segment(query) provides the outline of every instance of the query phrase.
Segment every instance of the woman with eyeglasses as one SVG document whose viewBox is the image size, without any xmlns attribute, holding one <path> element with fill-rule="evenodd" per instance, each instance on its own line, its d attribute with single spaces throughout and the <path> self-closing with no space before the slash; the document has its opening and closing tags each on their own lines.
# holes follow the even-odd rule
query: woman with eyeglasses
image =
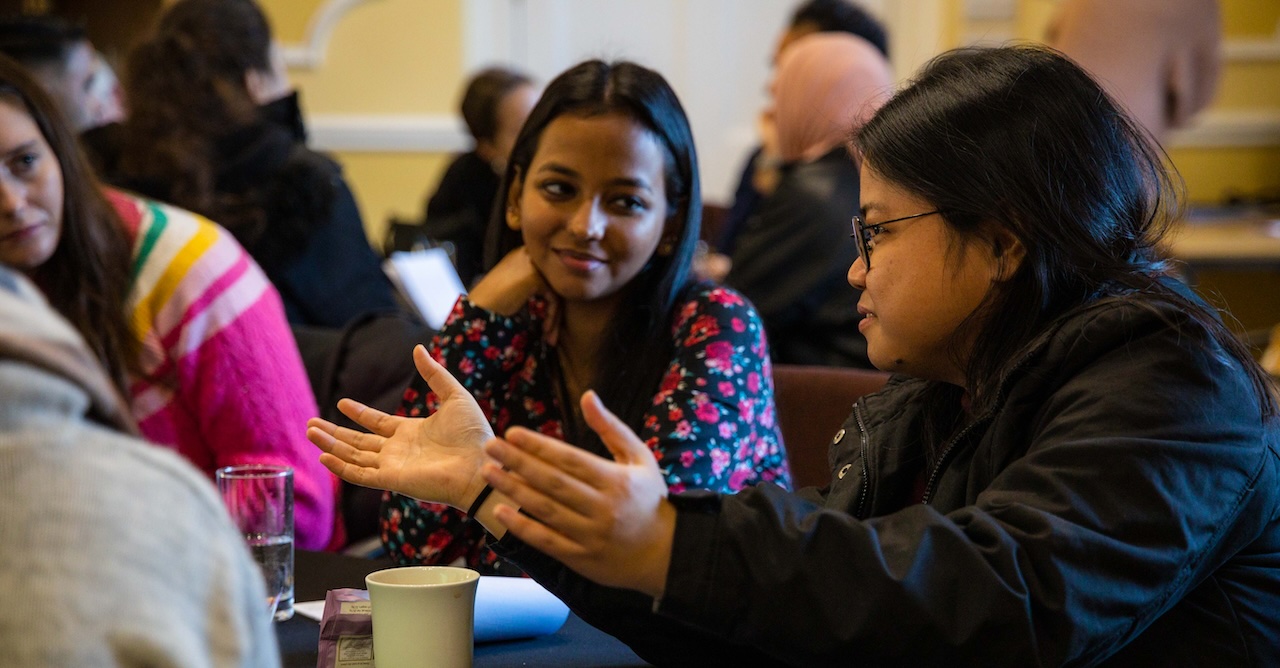
<svg viewBox="0 0 1280 668">
<path fill-rule="evenodd" d="M 325 451 L 320 460 L 342 477 L 464 507 L 473 504 L 502 554 L 568 602 L 581 617 L 620 638 L 655 664 L 926 665 L 1279 665 L 1280 644 L 1280 441 L 1271 382 L 1211 309 L 1170 277 L 1156 247 L 1176 205 L 1171 178 L 1142 132 L 1082 69 L 1051 49 L 1022 46 L 949 52 L 933 61 L 851 138 L 862 160 L 859 256 L 849 271 L 872 363 L 898 374 L 883 391 L 863 398 L 831 441 L 829 486 L 790 493 L 766 484 L 733 495 L 668 493 L 643 445 L 589 392 L 582 399 L 584 417 L 610 449 L 611 461 L 520 428 L 491 439 L 455 381 L 419 353 L 420 370 L 453 411 L 412 424 L 346 405 L 373 434 L 357 434 L 314 421 L 308 436 Z"/>
</svg>

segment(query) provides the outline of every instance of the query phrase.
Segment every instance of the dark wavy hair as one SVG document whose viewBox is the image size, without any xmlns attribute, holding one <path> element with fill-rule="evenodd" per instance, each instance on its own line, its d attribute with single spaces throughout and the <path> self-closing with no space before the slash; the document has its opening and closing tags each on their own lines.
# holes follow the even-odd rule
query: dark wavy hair
<svg viewBox="0 0 1280 668">
<path fill-rule="evenodd" d="M 24 110 L 31 116 L 59 164 L 63 182 L 63 204 L 60 237 L 50 258 L 30 273 L 31 279 L 42 289 L 51 305 L 73 324 L 105 367 L 122 394 L 128 397 L 127 374 L 138 370 L 140 346 L 126 316 L 126 301 L 131 284 L 131 245 L 118 217 L 103 195 L 92 168 L 82 153 L 75 134 L 54 101 L 19 63 L 0 55 L 0 99 Z"/>
<path fill-rule="evenodd" d="M 502 67 L 490 67 L 479 72 L 471 79 L 466 88 L 460 106 L 460 111 L 472 137 L 477 140 L 493 140 L 498 129 L 497 117 L 499 105 L 505 96 L 520 86 L 533 84 L 528 76 L 511 69 Z"/>
<path fill-rule="evenodd" d="M 120 165 L 126 182 L 156 196 L 205 215 L 235 231 L 246 204 L 221 198 L 216 185 L 216 169 L 220 160 L 219 143 L 259 122 L 259 109 L 245 82 L 246 71 L 270 71 L 271 31 L 265 16 L 252 0 L 181 0 L 167 9 L 153 35 L 130 52 L 123 78 L 131 110 L 124 126 L 124 144 Z"/>
<path fill-rule="evenodd" d="M 1224 326 L 1216 313 L 1199 301 L 1182 295 L 1172 284 L 1158 244 L 1181 210 L 1182 181 L 1164 167 L 1162 151 L 1093 79 L 1064 55 L 1043 46 L 960 49 L 935 58 L 852 138 L 852 147 L 878 175 L 939 208 L 957 243 L 991 243 L 991 224 L 1004 228 L 1020 240 L 1027 253 L 1017 271 L 989 295 L 966 323 L 974 342 L 964 369 L 975 412 L 991 401 L 1001 376 L 1019 351 L 1058 316 L 1099 296 L 1127 294 L 1141 301 L 1171 303 L 1210 332 L 1251 377 L 1262 413 L 1269 418 L 1278 413 L 1267 374 L 1255 363 L 1248 348 Z"/>
<path fill-rule="evenodd" d="M 671 255 L 657 254 L 626 287 L 622 310 L 611 324 L 601 348 L 602 356 L 592 384 L 605 403 L 630 425 L 638 426 L 673 355 L 670 330 L 678 303 L 691 284 L 690 269 L 699 234 L 702 205 L 696 153 L 689 123 L 677 96 L 661 75 L 636 63 L 589 60 L 573 67 L 552 80 L 531 112 L 517 138 L 498 192 L 503 203 L 523 174 L 527 174 L 545 128 L 560 116 L 592 117 L 607 114 L 623 114 L 651 132 L 664 154 L 664 187 L 667 199 L 668 228 L 679 231 Z M 490 267 L 512 250 L 524 244 L 520 233 L 505 225 L 505 206 L 496 206 L 490 224 L 487 263 Z M 589 450 L 605 452 L 594 433 L 580 433 L 572 421 L 572 406 L 566 405 L 565 416 L 570 438 Z"/>
</svg>

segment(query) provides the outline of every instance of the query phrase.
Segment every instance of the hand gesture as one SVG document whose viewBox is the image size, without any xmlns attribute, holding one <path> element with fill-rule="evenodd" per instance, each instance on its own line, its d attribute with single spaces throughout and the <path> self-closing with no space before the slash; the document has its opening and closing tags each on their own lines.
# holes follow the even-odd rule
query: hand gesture
<svg viewBox="0 0 1280 668">
<path fill-rule="evenodd" d="M 530 258 L 525 247 L 521 246 L 511 251 L 488 272 L 468 293 L 468 299 L 476 306 L 506 316 L 516 314 L 535 294 L 547 300 L 548 308 L 543 325 L 543 337 L 548 344 L 554 346 L 558 337 L 560 313 L 560 298 L 549 286 Z"/>
<path fill-rule="evenodd" d="M 320 462 L 340 478 L 356 484 L 399 492 L 421 500 L 439 502 L 465 509 L 485 485 L 480 473 L 480 464 L 485 459 L 480 446 L 494 435 L 490 425 L 471 394 L 419 345 L 413 351 L 414 364 L 440 401 L 438 410 L 427 418 L 409 418 L 393 416 L 350 399 L 342 399 L 337 405 L 341 412 L 372 433 L 366 433 L 340 427 L 319 417 L 308 421 L 307 438 L 323 451 Z"/>
<path fill-rule="evenodd" d="M 626 587 L 660 597 L 665 586 L 675 526 L 675 509 L 666 499 L 667 487 L 651 451 L 622 421 L 604 408 L 594 391 L 584 394 L 581 404 L 585 421 L 599 436 L 615 458 L 614 462 L 531 430 L 516 427 L 508 431 L 505 440 L 495 438 L 485 445 L 485 452 L 506 468 L 489 463 L 483 467 L 484 478 L 533 517 L 525 516 L 510 505 L 496 505 L 494 515 L 510 531 L 526 543 L 555 558 L 587 578 L 607 586 Z"/>
</svg>

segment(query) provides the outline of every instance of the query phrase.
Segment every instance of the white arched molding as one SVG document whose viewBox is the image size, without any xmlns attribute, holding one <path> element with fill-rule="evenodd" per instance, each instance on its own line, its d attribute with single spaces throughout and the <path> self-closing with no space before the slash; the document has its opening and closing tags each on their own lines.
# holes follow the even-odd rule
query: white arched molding
<svg viewBox="0 0 1280 668">
<path fill-rule="evenodd" d="M 281 43 L 281 49 L 286 67 L 298 69 L 314 69 L 323 63 L 329 40 L 335 27 L 350 10 L 371 0 L 328 0 L 315 11 L 309 21 L 302 43 Z"/>
</svg>

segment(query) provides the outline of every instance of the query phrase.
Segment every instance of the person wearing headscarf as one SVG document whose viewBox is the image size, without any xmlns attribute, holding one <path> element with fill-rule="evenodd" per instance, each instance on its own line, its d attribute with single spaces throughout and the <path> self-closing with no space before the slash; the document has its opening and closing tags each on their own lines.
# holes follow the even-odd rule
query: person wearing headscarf
<svg viewBox="0 0 1280 668">
<path fill-rule="evenodd" d="M 1064 0 L 1050 25 L 1047 41 L 1091 73 L 1159 143 L 1165 141 L 1169 132 L 1186 124 L 1212 101 L 1221 72 L 1221 19 L 1217 0 Z"/>
<path fill-rule="evenodd" d="M 756 306 L 764 320 L 775 363 L 868 367 L 865 342 L 856 325 L 861 316 L 850 306 L 856 299 L 844 277 L 857 252 L 849 238 L 852 217 L 859 212 L 859 169 L 844 146 L 850 129 L 860 126 L 892 92 L 893 79 L 888 61 L 872 44 L 859 37 L 843 33 L 819 33 L 797 39 L 781 53 L 772 89 L 773 105 L 769 110 L 783 167 L 776 190 L 747 221 L 731 254 L 732 266 L 724 282 L 747 296 Z"/>
</svg>

